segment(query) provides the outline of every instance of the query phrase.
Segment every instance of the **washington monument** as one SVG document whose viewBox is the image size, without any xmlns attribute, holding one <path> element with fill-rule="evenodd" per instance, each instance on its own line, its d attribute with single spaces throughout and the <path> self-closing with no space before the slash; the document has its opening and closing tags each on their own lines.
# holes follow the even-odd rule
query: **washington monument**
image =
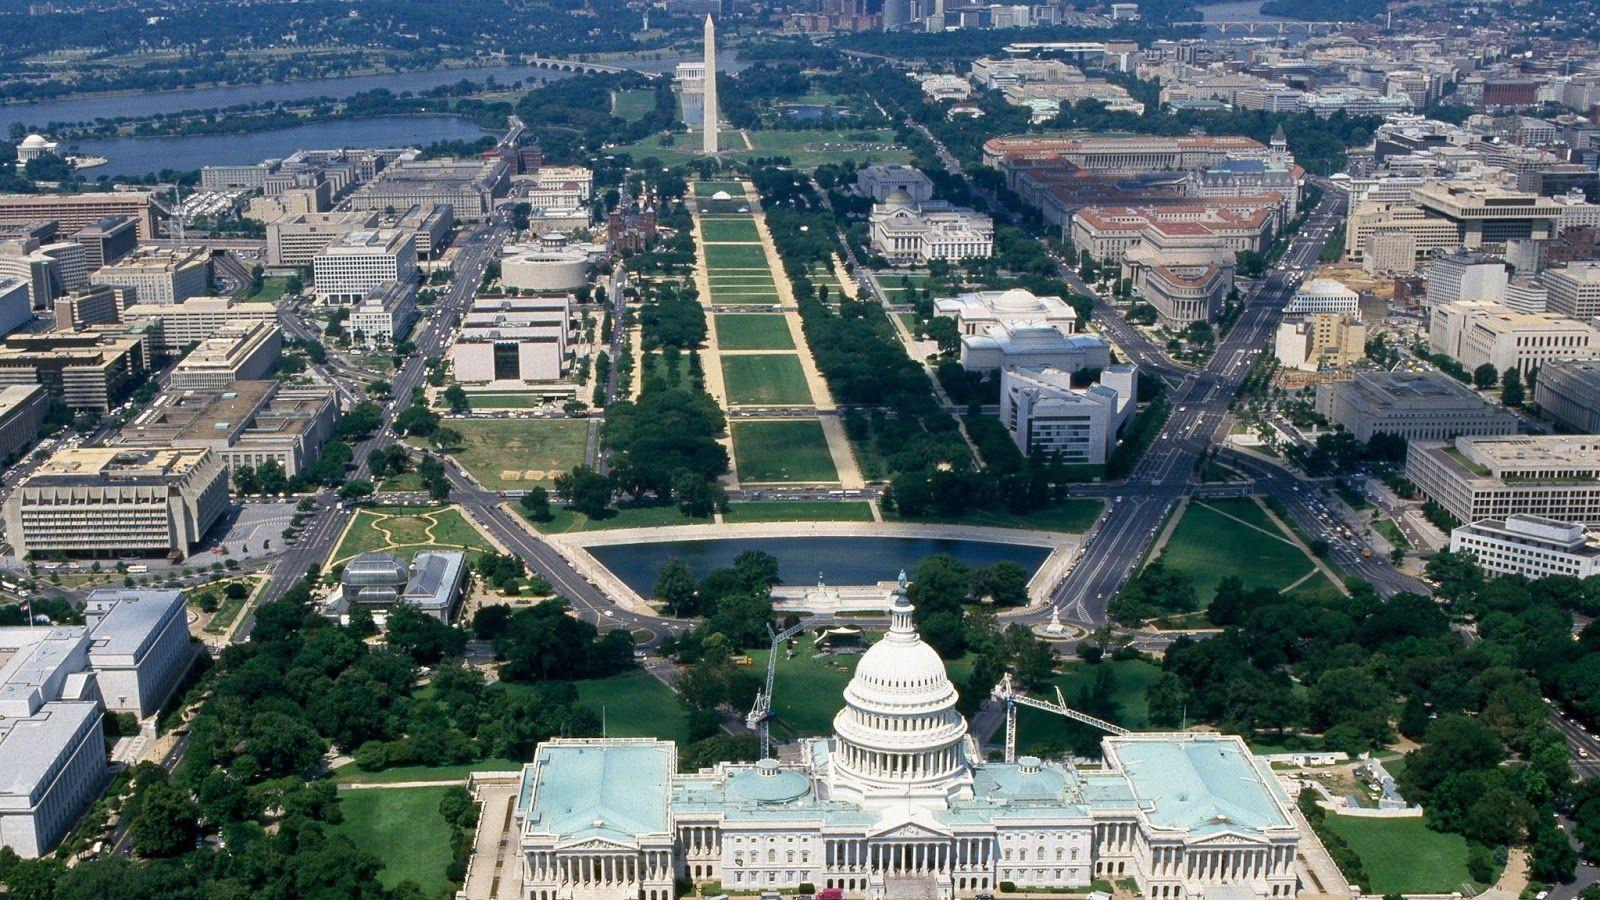
<svg viewBox="0 0 1600 900">
<path fill-rule="evenodd" d="M 703 153 L 716 154 L 718 150 L 718 114 L 715 42 L 715 29 L 712 16 L 707 14 L 704 27 L 704 66 L 703 109 Z"/>
</svg>

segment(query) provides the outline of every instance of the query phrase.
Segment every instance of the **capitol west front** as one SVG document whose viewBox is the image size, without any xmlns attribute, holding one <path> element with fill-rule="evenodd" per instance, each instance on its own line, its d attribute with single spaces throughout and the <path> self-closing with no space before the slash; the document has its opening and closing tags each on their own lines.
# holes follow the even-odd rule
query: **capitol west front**
<svg viewBox="0 0 1600 900">
<path fill-rule="evenodd" d="M 650 739 L 562 739 L 542 743 L 523 771 L 514 816 L 523 897 L 531 900 L 672 900 L 676 878 L 719 883 L 729 893 L 832 887 L 852 898 L 942 900 L 995 891 L 1006 881 L 1020 889 L 1086 887 L 1095 879 L 1133 879 L 1149 898 L 1288 898 L 1296 894 L 1295 854 L 1300 836 L 1278 782 L 1235 735 L 1151 733 L 1105 738 L 1103 769 L 1086 769 L 1024 757 L 1012 764 L 984 762 L 956 706 L 957 694 L 937 653 L 917 636 L 903 588 L 896 597 L 890 631 L 864 654 L 844 695 L 831 737 L 806 740 L 800 764 L 726 763 L 692 774 L 678 774 L 674 744 Z"/>
</svg>

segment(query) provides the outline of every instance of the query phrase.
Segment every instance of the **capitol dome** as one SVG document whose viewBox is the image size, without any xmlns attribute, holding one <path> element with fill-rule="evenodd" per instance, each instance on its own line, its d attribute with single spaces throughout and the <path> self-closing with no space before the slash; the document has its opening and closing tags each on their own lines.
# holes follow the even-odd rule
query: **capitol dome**
<svg viewBox="0 0 1600 900">
<path fill-rule="evenodd" d="M 903 572 L 891 612 L 891 626 L 884 638 L 865 652 L 844 694 L 845 706 L 834 719 L 835 736 L 831 754 L 830 789 L 834 796 L 871 806 L 913 802 L 939 806 L 971 790 L 967 739 L 967 723 L 956 709 L 957 691 L 949 679 L 942 658 L 916 634 Z"/>
</svg>

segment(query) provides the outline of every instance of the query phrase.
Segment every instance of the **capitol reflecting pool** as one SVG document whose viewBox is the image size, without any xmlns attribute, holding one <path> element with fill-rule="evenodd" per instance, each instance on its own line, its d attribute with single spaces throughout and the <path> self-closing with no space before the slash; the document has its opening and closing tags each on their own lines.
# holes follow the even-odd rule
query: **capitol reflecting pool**
<svg viewBox="0 0 1600 900">
<path fill-rule="evenodd" d="M 744 538 L 684 540 L 586 547 L 587 551 L 641 596 L 650 596 L 660 568 L 673 558 L 684 561 L 698 580 L 716 569 L 730 565 L 737 554 L 750 550 L 766 551 L 778 560 L 781 582 L 786 585 L 814 584 L 820 574 L 830 585 L 868 585 L 893 579 L 903 569 L 910 574 L 920 560 L 942 552 L 953 556 L 975 569 L 1008 560 L 1022 565 L 1031 576 L 1050 553 L 1049 547 L 968 539 L 848 536 L 842 537 Z"/>
</svg>

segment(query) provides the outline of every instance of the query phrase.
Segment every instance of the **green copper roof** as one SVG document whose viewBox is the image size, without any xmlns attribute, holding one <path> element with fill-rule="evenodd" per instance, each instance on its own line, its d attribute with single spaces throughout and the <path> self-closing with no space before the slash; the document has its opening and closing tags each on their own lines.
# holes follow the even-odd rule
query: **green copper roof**
<svg viewBox="0 0 1600 900">
<path fill-rule="evenodd" d="M 1253 763 L 1238 740 L 1219 736 L 1196 735 L 1148 741 L 1134 737 L 1109 739 L 1138 800 L 1145 805 L 1153 825 L 1186 830 L 1193 834 L 1248 830 L 1255 831 L 1288 825 L 1275 799 L 1277 794 L 1273 778 Z"/>
<path fill-rule="evenodd" d="M 672 746 L 666 743 L 646 742 L 593 746 L 541 744 L 532 765 L 525 772 L 521 805 L 529 808 L 528 823 L 537 831 L 553 834 L 563 841 L 592 837 L 622 840 L 668 831 L 668 786 L 672 768 Z"/>
</svg>

